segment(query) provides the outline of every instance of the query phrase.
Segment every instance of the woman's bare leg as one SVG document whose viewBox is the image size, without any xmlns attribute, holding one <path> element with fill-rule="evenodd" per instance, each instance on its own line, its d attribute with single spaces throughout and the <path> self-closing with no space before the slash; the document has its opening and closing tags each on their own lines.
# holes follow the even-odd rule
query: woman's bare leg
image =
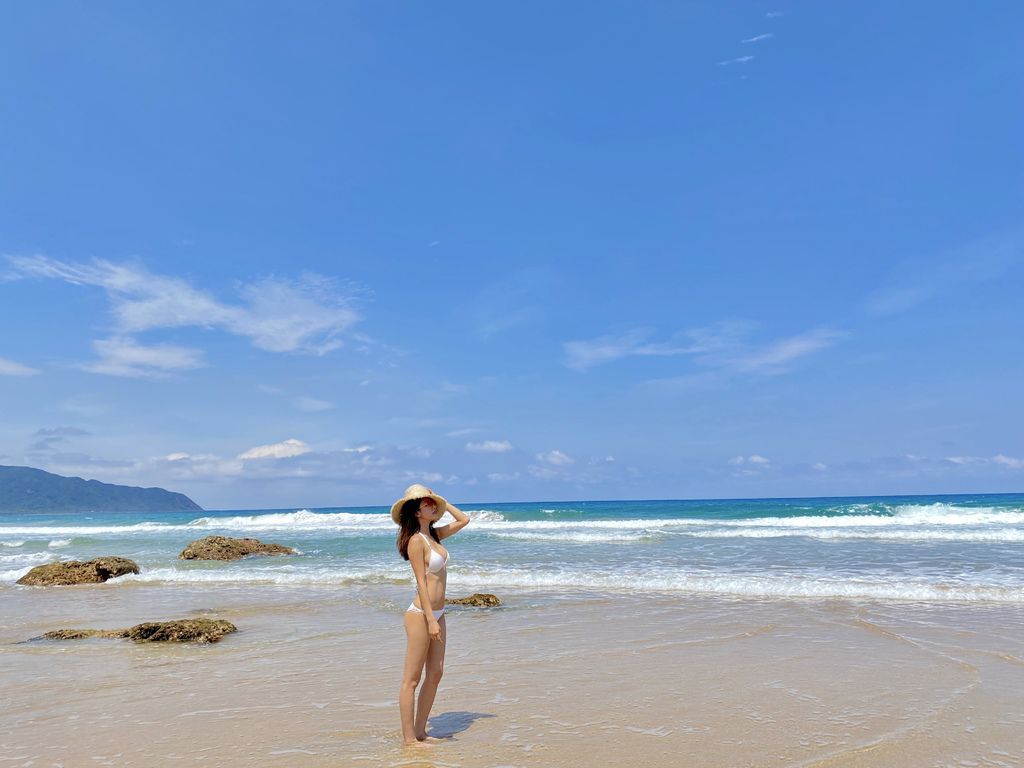
<svg viewBox="0 0 1024 768">
<path fill-rule="evenodd" d="M 406 611 L 404 621 L 407 637 L 407 647 L 399 699 L 400 714 L 402 726 L 403 740 L 407 745 L 418 743 L 414 721 L 415 694 L 428 653 L 430 641 L 424 615 L 413 611 Z"/>
<path fill-rule="evenodd" d="M 438 622 L 440 627 L 440 641 L 430 641 L 426 659 L 426 672 L 420 692 L 416 710 L 415 725 L 416 738 L 422 741 L 427 739 L 426 726 L 429 715 L 443 671 L 446 642 L 446 617 L 442 615 Z"/>
</svg>

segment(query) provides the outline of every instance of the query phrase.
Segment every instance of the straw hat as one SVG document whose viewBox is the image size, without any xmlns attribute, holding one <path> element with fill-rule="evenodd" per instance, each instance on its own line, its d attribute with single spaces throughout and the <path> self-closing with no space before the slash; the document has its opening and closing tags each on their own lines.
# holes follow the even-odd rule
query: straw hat
<svg viewBox="0 0 1024 768">
<path fill-rule="evenodd" d="M 447 501 L 442 497 L 434 493 L 424 485 L 418 484 L 413 484 L 406 489 L 403 496 L 392 505 L 391 510 L 391 515 L 393 520 L 396 524 L 400 524 L 401 508 L 406 501 L 413 499 L 431 498 L 442 513 L 447 510 Z"/>
</svg>

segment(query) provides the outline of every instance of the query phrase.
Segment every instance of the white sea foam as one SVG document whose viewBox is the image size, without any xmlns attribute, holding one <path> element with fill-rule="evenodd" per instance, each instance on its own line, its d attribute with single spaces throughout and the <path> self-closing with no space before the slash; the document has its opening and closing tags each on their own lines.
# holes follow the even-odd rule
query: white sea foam
<svg viewBox="0 0 1024 768">
<path fill-rule="evenodd" d="M 187 526 L 194 527 L 206 527 L 218 529 L 267 530 L 282 529 L 293 530 L 331 528 L 351 528 L 356 527 L 362 529 L 377 527 L 394 526 L 389 514 L 327 513 L 315 513 L 305 509 L 289 513 L 274 513 L 246 516 L 220 517 L 203 517 L 191 521 Z"/>
<path fill-rule="evenodd" d="M 589 543 L 598 544 L 612 542 L 639 542 L 648 541 L 664 534 L 660 530 L 625 532 L 618 533 L 613 531 L 605 532 L 576 532 L 567 530 L 548 533 L 520 532 L 509 532 L 493 531 L 489 535 L 502 539 L 556 543 L 562 542 L 577 543 Z"/>
<path fill-rule="evenodd" d="M 115 581 L 127 583 L 165 582 L 199 584 L 265 584 L 288 585 L 349 585 L 354 583 L 375 584 L 398 583 L 412 583 L 412 577 L 407 565 L 403 568 L 371 570 L 367 569 L 313 568 L 296 568 L 291 565 L 273 568 L 262 567 L 202 569 L 160 568 L 148 569 L 139 574 L 130 574 L 120 577 Z"/>
<path fill-rule="evenodd" d="M 50 548 L 61 548 L 71 545 L 71 539 L 54 539 L 49 541 L 48 546 Z"/>
<path fill-rule="evenodd" d="M 0 541 L 0 546 L 9 547 L 21 547 L 26 543 L 25 540 L 11 540 L 9 541 Z"/>
<path fill-rule="evenodd" d="M 675 592 L 769 598 L 856 598 L 929 601 L 1024 603 L 1024 585 L 988 583 L 967 584 L 911 579 L 838 579 L 822 575 L 796 576 L 721 574 L 700 574 L 681 572 L 632 573 L 625 577 L 620 573 L 607 573 L 563 571 L 514 571 L 506 569 L 495 573 L 463 573 L 449 580 L 450 585 L 469 588 L 504 586 L 546 588 L 581 588 L 623 592 Z"/>
<path fill-rule="evenodd" d="M 0 526 L 0 535 L 24 535 L 45 537 L 54 536 L 92 536 L 105 534 L 112 535 L 140 533 L 154 533 L 173 532 L 193 530 L 187 526 L 150 522 L 126 525 L 66 526 L 27 526 L 23 525 L 5 526 Z"/>
<path fill-rule="evenodd" d="M 754 528 L 733 528 L 710 530 L 667 531 L 673 535 L 696 538 L 768 538 L 801 537 L 823 540 L 925 541 L 1004 542 L 1024 542 L 1024 529 L 1008 528 L 984 530 L 857 530 L 853 529 L 831 530 L 816 528 L 793 528 L 780 529 Z"/>
<path fill-rule="evenodd" d="M 25 553 L 9 555 L 0 555 L 0 564 L 8 565 L 22 565 L 28 563 L 39 563 L 48 561 L 54 559 L 54 555 L 48 552 L 38 552 L 36 553 Z"/>
<path fill-rule="evenodd" d="M 680 593 L 761 598 L 830 598 L 941 602 L 979 602 L 1024 603 L 1024 584 L 929 580 L 921 578 L 838 578 L 817 574 L 803 576 L 791 575 L 711 574 L 678 571 L 635 571 L 628 573 L 587 570 L 502 569 L 494 572 L 470 569 L 452 573 L 449 578 L 449 592 L 455 590 L 502 587 L 534 589 L 581 589 L 623 594 L 636 593 Z M 127 583 L 166 582 L 200 584 L 348 585 L 353 584 L 412 584 L 406 569 L 351 569 L 325 568 L 307 569 L 281 568 L 236 568 L 201 569 L 157 568 L 107 582 Z"/>
</svg>

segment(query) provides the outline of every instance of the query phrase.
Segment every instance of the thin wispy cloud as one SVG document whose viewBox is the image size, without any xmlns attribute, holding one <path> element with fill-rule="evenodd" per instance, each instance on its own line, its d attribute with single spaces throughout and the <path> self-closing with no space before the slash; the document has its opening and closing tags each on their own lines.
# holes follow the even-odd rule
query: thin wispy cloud
<svg viewBox="0 0 1024 768">
<path fill-rule="evenodd" d="M 119 336 L 92 342 L 99 359 L 95 362 L 82 365 L 83 370 L 95 373 L 125 377 L 159 379 L 166 378 L 172 373 L 204 367 L 203 353 L 196 349 L 169 344 L 143 345 L 128 337 Z"/>
<path fill-rule="evenodd" d="M 741 43 L 753 43 L 765 40 L 774 37 L 774 33 L 763 33 L 765 34 L 760 34 L 753 37 L 741 40 Z"/>
<path fill-rule="evenodd" d="M 871 316 L 890 316 L 905 313 L 929 301 L 961 291 L 967 285 L 978 285 L 992 281 L 1024 262 L 1024 232 L 1012 231 L 991 236 L 939 255 L 930 254 L 928 258 L 905 261 L 890 272 L 882 286 L 869 295 L 864 303 L 864 311 Z"/>
<path fill-rule="evenodd" d="M 466 444 L 465 449 L 470 452 L 479 453 L 504 453 L 512 450 L 514 446 L 507 440 L 490 440 L 479 442 L 470 442 Z"/>
<path fill-rule="evenodd" d="M 707 371 L 734 374 L 770 375 L 786 372 L 795 361 L 831 346 L 846 336 L 844 332 L 827 328 L 819 328 L 759 345 L 747 342 L 752 326 L 737 321 L 709 327 L 681 331 L 665 342 L 649 341 L 650 331 L 639 329 L 616 335 L 603 336 L 592 340 L 570 342 L 563 345 L 566 356 L 564 363 L 567 367 L 583 370 L 633 356 L 686 356 L 698 367 Z"/>
<path fill-rule="evenodd" d="M 740 331 L 739 324 L 722 324 L 714 329 L 695 329 L 679 332 L 667 341 L 661 342 L 648 341 L 653 331 L 643 328 L 633 329 L 617 334 L 608 334 L 594 339 L 568 342 L 562 344 L 565 355 L 564 364 L 568 367 L 581 370 L 627 357 L 640 356 L 664 357 L 702 353 L 720 349 L 729 344 L 728 339 Z"/>
<path fill-rule="evenodd" d="M 28 447 L 28 451 L 48 451 L 53 449 L 57 444 L 65 442 L 69 437 L 76 437 L 91 436 L 90 432 L 80 428 L 67 426 L 69 427 L 43 428 L 38 430 L 33 437 L 38 439 Z"/>
<path fill-rule="evenodd" d="M 738 64 L 745 64 L 751 61 L 755 58 L 753 55 L 746 55 L 718 62 L 719 66 L 728 66 Z"/>
<path fill-rule="evenodd" d="M 292 399 L 291 403 L 297 410 L 305 412 L 320 412 L 334 409 L 336 407 L 334 403 L 316 398 L 305 396 L 300 396 Z"/>
<path fill-rule="evenodd" d="M 748 456 L 739 455 L 729 459 L 728 463 L 733 466 L 753 465 L 763 467 L 767 466 L 771 463 L 769 458 L 757 454 L 753 454 Z"/>
<path fill-rule="evenodd" d="M 39 370 L 8 359 L 0 358 L 0 376 L 15 376 L 24 377 L 33 376 L 39 374 Z"/>
<path fill-rule="evenodd" d="M 354 306 L 359 292 L 354 286 L 314 273 L 304 273 L 296 280 L 272 276 L 235 286 L 240 301 L 225 302 L 179 278 L 154 273 L 137 263 L 117 263 L 99 258 L 86 263 L 65 262 L 42 255 L 6 257 L 11 269 L 6 279 L 29 278 L 57 279 L 76 285 L 102 288 L 108 296 L 115 331 L 111 339 L 95 342 L 101 359 L 86 369 L 105 374 L 128 376 L 160 375 L 167 372 L 200 366 L 200 352 L 167 345 L 147 347 L 130 338 L 134 335 L 160 329 L 189 327 L 216 328 L 248 339 L 255 347 L 272 352 L 294 352 L 323 355 L 342 346 L 344 337 L 361 318 Z"/>
<path fill-rule="evenodd" d="M 555 283 L 553 274 L 548 269 L 528 268 L 509 274 L 482 287 L 474 298 L 469 300 L 463 311 L 471 335 L 480 341 L 487 341 L 498 334 L 535 323 L 543 316 L 546 300 Z"/>
<path fill-rule="evenodd" d="M 1024 459 L 1013 457 L 1002 454 L 998 454 L 990 457 L 966 456 L 961 456 L 947 457 L 946 461 L 956 465 L 963 466 L 992 465 L 1007 468 L 1013 470 L 1024 470 Z"/>
<path fill-rule="evenodd" d="M 724 366 L 737 371 L 764 374 L 781 373 L 789 363 L 830 346 L 844 337 L 845 333 L 829 329 L 816 329 L 806 333 L 776 341 L 762 348 L 743 353 L 731 358 L 727 357 L 723 359 Z"/>
</svg>

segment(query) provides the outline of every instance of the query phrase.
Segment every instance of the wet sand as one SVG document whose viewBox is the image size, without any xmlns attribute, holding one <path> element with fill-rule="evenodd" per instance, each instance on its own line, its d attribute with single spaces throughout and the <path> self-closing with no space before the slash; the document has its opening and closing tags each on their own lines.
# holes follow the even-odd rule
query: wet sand
<svg viewBox="0 0 1024 768">
<path fill-rule="evenodd" d="M 63 766 L 318 766 L 359 764 L 397 766 L 542 766 L 653 765 L 849 768 L 876 766 L 1019 766 L 1024 764 L 1024 609 L 1012 605 L 737 599 L 656 595 L 560 594 L 536 591 L 501 594 L 507 606 L 496 610 L 448 608 L 448 659 L 428 729 L 442 742 L 412 750 L 401 745 L 397 698 L 405 642 L 401 612 L 409 603 L 408 587 L 297 588 L 259 587 L 230 588 L 111 584 L 71 588 L 3 589 L 0 625 L 0 765 Z M 145 621 L 199 615 L 229 619 L 241 630 L 212 646 L 136 645 L 126 641 L 18 642 L 59 627 L 114 628 Z"/>
</svg>

